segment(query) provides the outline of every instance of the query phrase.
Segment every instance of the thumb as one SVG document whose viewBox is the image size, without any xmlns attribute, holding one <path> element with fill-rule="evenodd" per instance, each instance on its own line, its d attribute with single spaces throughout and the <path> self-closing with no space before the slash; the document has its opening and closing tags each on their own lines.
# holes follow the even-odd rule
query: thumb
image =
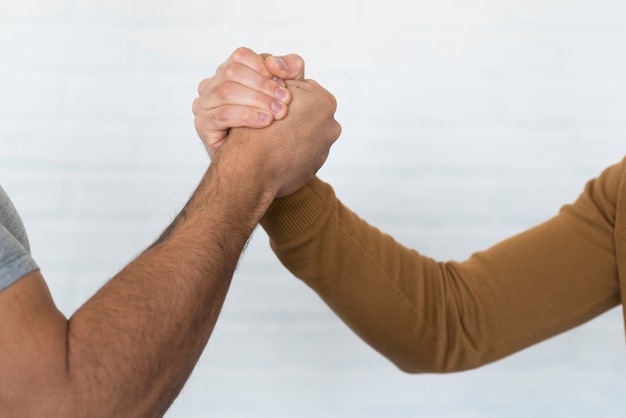
<svg viewBox="0 0 626 418">
<path fill-rule="evenodd" d="M 286 80 L 304 80 L 304 74 L 305 64 L 303 59 L 298 54 L 291 54 L 283 56 L 269 56 L 265 58 L 265 65 L 268 71 L 277 77 Z"/>
</svg>

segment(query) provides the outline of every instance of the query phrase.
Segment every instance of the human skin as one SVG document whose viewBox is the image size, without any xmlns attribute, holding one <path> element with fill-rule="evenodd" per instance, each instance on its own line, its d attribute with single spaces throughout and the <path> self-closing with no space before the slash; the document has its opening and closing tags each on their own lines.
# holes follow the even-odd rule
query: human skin
<svg viewBox="0 0 626 418">
<path fill-rule="evenodd" d="M 227 137 L 212 154 L 212 163 L 185 207 L 157 241 L 117 274 L 68 319 L 56 307 L 40 270 L 30 273 L 0 293 L 0 410 L 5 417 L 161 417 L 179 393 L 207 343 L 217 319 L 240 254 L 252 231 L 275 197 L 296 191 L 313 177 L 326 158 L 330 147 L 340 134 L 340 126 L 334 119 L 335 99 L 317 83 L 300 80 L 287 82 L 289 113 L 284 109 L 275 123 L 264 129 L 237 128 L 229 130 Z M 203 141 L 207 149 L 212 149 L 216 136 L 208 135 Z"/>
<path fill-rule="evenodd" d="M 268 54 L 258 54 L 248 48 L 240 47 L 218 68 L 215 75 L 202 81 L 198 88 L 198 97 L 194 100 L 192 108 L 195 116 L 195 126 L 199 136 L 203 141 L 210 156 L 214 155 L 221 145 L 228 139 L 229 129 L 239 127 L 262 128 L 270 125 L 275 121 L 283 119 L 288 114 L 291 97 L 288 89 L 285 94 L 286 80 L 304 80 L 304 60 L 298 55 L 272 56 Z"/>
<path fill-rule="evenodd" d="M 285 267 L 314 290 L 344 322 L 369 344 L 403 370 L 412 373 L 448 373 L 476 368 L 500 359 L 580 325 L 620 304 L 624 280 L 620 255 L 623 227 L 619 214 L 624 205 L 625 162 L 606 168 L 598 178 L 589 181 L 576 201 L 561 208 L 557 215 L 536 226 L 503 241 L 460 262 L 434 260 L 400 244 L 390 236 L 369 225 L 339 201 L 330 185 L 317 179 L 286 199 L 276 200 L 262 221 L 274 251 Z M 222 107 L 234 104 L 213 96 L 205 102 L 206 112 L 219 112 Z M 227 128 L 229 120 L 213 127 Z"/>
</svg>

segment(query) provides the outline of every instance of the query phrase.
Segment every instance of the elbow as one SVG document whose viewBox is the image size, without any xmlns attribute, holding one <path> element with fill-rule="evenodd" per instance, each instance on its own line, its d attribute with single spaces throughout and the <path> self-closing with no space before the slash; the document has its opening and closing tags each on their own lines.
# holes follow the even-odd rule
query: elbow
<svg viewBox="0 0 626 418">
<path fill-rule="evenodd" d="M 490 353 L 489 350 L 477 350 L 476 347 L 469 345 L 458 345 L 429 343 L 423 340 L 420 344 L 412 344 L 401 350 L 397 350 L 398 346 L 393 352 L 382 353 L 400 370 L 408 374 L 447 374 L 467 371 L 479 368 L 496 360 Z"/>
<path fill-rule="evenodd" d="M 479 368 L 487 364 L 487 362 L 472 362 L 474 363 L 462 362 L 442 363 L 435 361 L 425 360 L 421 358 L 417 359 L 412 358 L 399 361 L 392 361 L 395 366 L 401 371 L 408 374 L 446 374 L 463 372 Z"/>
</svg>

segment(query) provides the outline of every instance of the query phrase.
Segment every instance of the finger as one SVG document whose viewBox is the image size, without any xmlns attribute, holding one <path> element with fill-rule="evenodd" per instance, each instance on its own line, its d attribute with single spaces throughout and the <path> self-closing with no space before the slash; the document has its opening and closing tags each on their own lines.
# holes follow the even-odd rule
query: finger
<svg viewBox="0 0 626 418">
<path fill-rule="evenodd" d="M 286 104 L 291 101 L 291 94 L 281 81 L 273 78 L 267 78 L 249 67 L 240 63 L 233 62 L 225 64 L 219 69 L 217 74 L 214 78 L 205 80 L 199 84 L 198 91 L 200 96 L 211 94 L 212 90 L 219 88 L 223 85 L 227 85 L 231 82 L 239 84 L 253 90 L 264 94 L 270 98 L 276 99 Z"/>
<path fill-rule="evenodd" d="M 232 71 L 237 75 L 251 77 L 249 78 L 239 78 L 238 81 L 252 88 L 256 88 L 260 91 L 277 98 L 283 102 L 289 104 L 291 97 L 284 82 L 281 78 L 273 76 L 266 67 L 265 63 L 265 59 L 271 55 L 267 53 L 257 54 L 249 48 L 241 47 L 234 51 L 229 59 L 222 67 L 228 71 Z M 239 73 L 242 69 L 238 68 L 237 64 L 243 65 L 264 78 L 262 79 L 253 75 L 246 71 Z M 274 83 L 266 81 L 269 77 Z"/>
<path fill-rule="evenodd" d="M 282 79 L 289 80 L 297 79 L 302 80 L 304 79 L 305 65 L 304 61 L 298 54 L 289 54 L 284 56 L 266 56 L 264 61 L 267 69 L 271 74 Z"/>
<path fill-rule="evenodd" d="M 194 112 L 196 113 L 202 109 L 207 110 L 220 107 L 226 105 L 233 105 L 253 107 L 272 113 L 278 118 L 282 118 L 287 113 L 287 105 L 282 102 L 256 90 L 235 82 L 226 82 L 219 85 L 209 94 L 197 98 L 194 103 Z"/>
<path fill-rule="evenodd" d="M 274 119 L 272 114 L 261 110 L 243 106 L 238 106 L 232 105 L 210 110 L 197 115 L 194 121 L 195 128 L 211 159 L 217 150 L 227 139 L 231 128 L 245 127 L 256 128 L 264 128 L 270 125 Z"/>
<path fill-rule="evenodd" d="M 274 114 L 265 110 L 247 106 L 231 105 L 227 105 L 212 109 L 197 115 L 195 120 L 196 128 L 200 133 L 208 133 L 215 136 L 224 135 L 224 132 L 231 128 L 241 127 L 258 128 L 263 128 L 270 125 L 274 119 Z"/>
<path fill-rule="evenodd" d="M 233 52 L 229 58 L 226 63 L 239 63 L 244 65 L 255 71 L 263 76 L 267 78 L 272 76 L 270 74 L 265 66 L 264 57 L 256 53 L 252 50 L 248 48 L 244 47 L 239 47 Z"/>
<path fill-rule="evenodd" d="M 308 91 L 315 91 L 323 93 L 321 97 L 325 100 L 326 106 L 336 111 L 337 107 L 337 101 L 334 95 L 333 95 L 316 81 L 311 79 L 307 79 L 305 80 L 288 80 L 287 83 L 288 87 L 292 89 L 300 89 Z"/>
<path fill-rule="evenodd" d="M 213 160 L 214 156 L 221 146 L 226 142 L 227 136 L 213 138 L 215 139 L 205 140 L 205 137 L 201 136 L 202 141 L 206 149 L 211 160 Z"/>
</svg>

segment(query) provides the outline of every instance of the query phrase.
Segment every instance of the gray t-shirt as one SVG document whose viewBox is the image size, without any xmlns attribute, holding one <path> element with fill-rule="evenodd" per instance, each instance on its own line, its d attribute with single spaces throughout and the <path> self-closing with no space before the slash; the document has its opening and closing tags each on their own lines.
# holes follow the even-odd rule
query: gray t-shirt
<svg viewBox="0 0 626 418">
<path fill-rule="evenodd" d="M 20 218 L 12 203 L 0 185 L 0 292 L 25 275 L 39 268 L 31 256 L 29 242 L 24 228 Z"/>
</svg>

